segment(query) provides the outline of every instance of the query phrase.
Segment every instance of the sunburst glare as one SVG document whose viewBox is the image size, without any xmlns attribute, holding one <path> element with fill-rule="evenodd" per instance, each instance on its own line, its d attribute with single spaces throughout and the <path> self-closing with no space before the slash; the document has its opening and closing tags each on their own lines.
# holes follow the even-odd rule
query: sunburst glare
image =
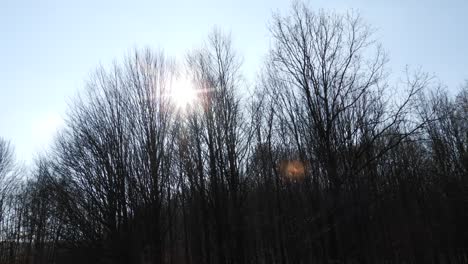
<svg viewBox="0 0 468 264">
<path fill-rule="evenodd" d="M 197 99 L 197 93 L 195 89 L 191 80 L 185 77 L 179 77 L 173 81 L 171 88 L 171 99 L 178 108 L 184 108 L 189 105 L 193 104 Z"/>
</svg>

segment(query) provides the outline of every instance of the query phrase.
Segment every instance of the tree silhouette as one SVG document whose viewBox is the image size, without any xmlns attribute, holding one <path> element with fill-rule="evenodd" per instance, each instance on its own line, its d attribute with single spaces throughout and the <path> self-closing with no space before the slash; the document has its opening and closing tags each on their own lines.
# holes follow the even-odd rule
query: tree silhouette
<svg viewBox="0 0 468 264">
<path fill-rule="evenodd" d="M 468 206 L 468 84 L 461 87 L 456 96 L 451 96 L 426 73 L 407 71 L 404 82 L 394 85 L 389 82 L 386 53 L 374 37 L 372 28 L 355 12 L 342 13 L 314 11 L 306 5 L 296 1 L 288 14 L 274 14 L 270 28 L 271 46 L 254 87 L 250 87 L 243 76 L 242 59 L 235 49 L 230 35 L 214 29 L 203 44 L 187 53 L 184 61 L 177 62 L 163 53 L 149 50 L 136 50 L 111 67 L 99 67 L 88 81 L 86 87 L 70 106 L 65 126 L 56 137 L 52 150 L 39 157 L 29 171 L 18 169 L 10 143 L 0 138 L 0 263 L 220 263 L 224 264 L 265 263 L 466 263 L 468 259 Z M 193 94 L 186 95 L 177 90 L 179 85 L 186 85 Z M 190 102 L 179 103 L 177 96 L 192 97 Z"/>
</svg>

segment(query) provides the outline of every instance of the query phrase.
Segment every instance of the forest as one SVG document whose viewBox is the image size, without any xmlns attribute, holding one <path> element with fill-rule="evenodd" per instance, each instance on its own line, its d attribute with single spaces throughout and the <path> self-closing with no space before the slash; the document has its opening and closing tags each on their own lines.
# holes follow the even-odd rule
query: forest
<svg viewBox="0 0 468 264">
<path fill-rule="evenodd" d="M 396 84 L 389 76 L 389 56 L 376 37 L 374 29 L 356 12 L 341 13 L 314 9 L 308 5 L 296 1 L 287 12 L 274 13 L 269 24 L 271 43 L 253 86 L 245 80 L 241 54 L 237 53 L 232 36 L 219 28 L 213 29 L 202 44 L 184 54 L 178 62 L 160 50 L 136 49 L 112 65 L 98 67 L 69 106 L 64 127 L 57 134 L 49 151 L 39 154 L 31 167 L 24 168 L 16 161 L 14 147 L 7 139 L 0 139 L 0 264 L 93 263 L 242 264 L 351 263 L 468 263 L 468 83 L 450 89 L 422 69 L 407 68 Z M 176 91 L 181 86 L 190 86 L 192 90 Z"/>
</svg>

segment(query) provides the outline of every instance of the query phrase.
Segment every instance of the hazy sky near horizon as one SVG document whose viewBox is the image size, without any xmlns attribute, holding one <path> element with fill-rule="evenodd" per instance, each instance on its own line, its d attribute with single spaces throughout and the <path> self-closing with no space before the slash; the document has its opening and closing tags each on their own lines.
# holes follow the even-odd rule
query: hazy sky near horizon
<svg viewBox="0 0 468 264">
<path fill-rule="evenodd" d="M 243 57 L 246 75 L 252 83 L 270 46 L 268 24 L 274 11 L 287 12 L 291 2 L 286 0 L 236 1 L 206 0 L 188 1 L 177 0 L 167 1 L 158 0 L 146 1 L 86 0 L 76 1 L 0 0 L 0 136 L 11 141 L 15 148 L 18 160 L 30 163 L 37 154 L 45 150 L 51 143 L 56 130 L 62 125 L 68 104 L 83 87 L 90 74 L 100 64 L 108 66 L 115 60 L 119 61 L 133 48 L 147 47 L 164 50 L 167 54 L 181 58 L 191 49 L 203 42 L 209 32 L 216 26 L 232 34 L 235 47 Z M 358 10 L 365 21 L 378 29 L 376 35 L 389 55 L 390 61 L 388 65 L 394 76 L 402 75 L 406 64 L 423 70 L 435 75 L 452 90 L 456 90 L 468 76 L 468 1 L 444 0 L 416 1 L 412 0 L 378 1 L 311 0 L 307 3 L 314 9 L 323 9 L 344 12 L 350 8 Z"/>
</svg>

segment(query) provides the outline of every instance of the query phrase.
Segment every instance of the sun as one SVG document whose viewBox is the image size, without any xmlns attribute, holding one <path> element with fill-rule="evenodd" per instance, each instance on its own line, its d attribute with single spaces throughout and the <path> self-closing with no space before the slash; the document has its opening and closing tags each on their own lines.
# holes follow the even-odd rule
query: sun
<svg viewBox="0 0 468 264">
<path fill-rule="evenodd" d="M 172 83 L 171 90 L 171 98 L 175 105 L 179 108 L 184 108 L 189 105 L 193 104 L 196 100 L 197 99 L 197 95 L 196 91 L 193 86 L 193 84 L 188 78 L 180 77 L 179 77 Z"/>
</svg>

